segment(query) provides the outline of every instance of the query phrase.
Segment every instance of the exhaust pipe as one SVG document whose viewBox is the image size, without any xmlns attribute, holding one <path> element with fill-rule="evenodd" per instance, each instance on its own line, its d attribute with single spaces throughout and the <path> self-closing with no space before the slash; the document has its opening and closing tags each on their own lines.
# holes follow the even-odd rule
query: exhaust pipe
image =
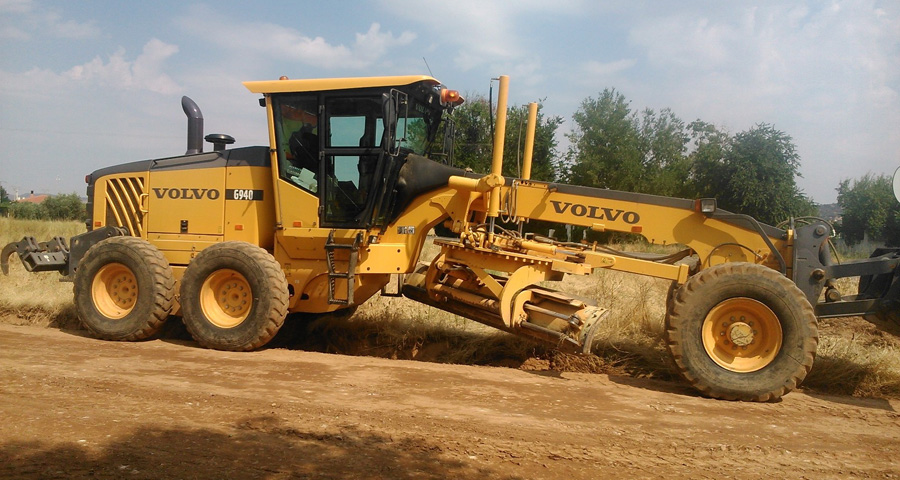
<svg viewBox="0 0 900 480">
<path fill-rule="evenodd" d="M 186 155 L 202 153 L 203 149 L 203 116 L 197 104 L 187 96 L 182 96 L 182 107 L 184 112 L 188 119 L 187 146 Z"/>
</svg>

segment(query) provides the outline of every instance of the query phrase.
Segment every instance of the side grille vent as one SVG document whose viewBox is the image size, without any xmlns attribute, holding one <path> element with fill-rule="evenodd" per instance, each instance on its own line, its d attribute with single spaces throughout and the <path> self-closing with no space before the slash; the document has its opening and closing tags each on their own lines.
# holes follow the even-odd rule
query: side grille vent
<svg viewBox="0 0 900 480">
<path fill-rule="evenodd" d="M 123 227 L 127 229 L 132 236 L 142 236 L 144 229 L 144 213 L 141 209 L 141 198 L 144 194 L 144 179 L 140 177 L 124 177 L 107 179 L 106 196 L 106 225 Z"/>
</svg>

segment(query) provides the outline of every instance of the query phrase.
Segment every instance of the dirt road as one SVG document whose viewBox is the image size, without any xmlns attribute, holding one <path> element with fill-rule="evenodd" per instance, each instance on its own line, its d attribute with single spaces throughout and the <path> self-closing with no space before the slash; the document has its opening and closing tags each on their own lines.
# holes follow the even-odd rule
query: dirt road
<svg viewBox="0 0 900 480">
<path fill-rule="evenodd" d="M 504 478 L 812 478 L 900 478 L 900 402 L 842 397 L 815 397 L 796 391 L 775 404 L 734 403 L 700 398 L 684 385 L 602 375 L 537 373 L 505 368 L 448 365 L 270 349 L 249 354 L 203 350 L 188 342 L 159 340 L 137 343 L 105 342 L 83 337 L 81 332 L 0 324 L 0 478 Z"/>
</svg>

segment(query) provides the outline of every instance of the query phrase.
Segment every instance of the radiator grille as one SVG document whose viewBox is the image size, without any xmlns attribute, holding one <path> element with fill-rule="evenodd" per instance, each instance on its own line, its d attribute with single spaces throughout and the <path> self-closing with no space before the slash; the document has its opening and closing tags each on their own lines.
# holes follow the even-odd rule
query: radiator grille
<svg viewBox="0 0 900 480">
<path fill-rule="evenodd" d="M 126 228 L 132 236 L 142 236 L 144 229 L 144 214 L 141 210 L 141 197 L 144 193 L 144 179 L 140 177 L 124 177 L 107 179 L 106 196 L 106 225 L 118 226 Z"/>
</svg>

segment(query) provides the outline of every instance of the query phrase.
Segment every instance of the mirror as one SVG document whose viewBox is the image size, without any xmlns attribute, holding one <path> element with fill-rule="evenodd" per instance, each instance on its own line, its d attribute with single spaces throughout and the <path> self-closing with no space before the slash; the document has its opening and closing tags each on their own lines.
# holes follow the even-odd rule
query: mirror
<svg viewBox="0 0 900 480">
<path fill-rule="evenodd" d="M 382 96 L 383 117 L 382 115 L 383 124 L 382 145 L 386 152 L 392 155 L 395 148 L 396 140 L 399 107 L 398 102 L 398 98 L 392 89 L 391 94 L 385 93 Z"/>
<path fill-rule="evenodd" d="M 893 179 L 893 190 L 896 198 L 900 203 L 900 167 L 895 172 Z"/>
</svg>

